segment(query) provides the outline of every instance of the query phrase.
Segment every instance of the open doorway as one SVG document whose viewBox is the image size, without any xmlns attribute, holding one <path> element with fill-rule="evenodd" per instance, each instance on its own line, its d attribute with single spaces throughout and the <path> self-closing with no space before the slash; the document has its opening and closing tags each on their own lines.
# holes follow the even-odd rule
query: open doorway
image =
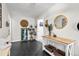
<svg viewBox="0 0 79 59">
<path fill-rule="evenodd" d="M 42 37 L 44 34 L 44 25 L 43 27 L 44 23 L 44 20 L 43 19 L 39 19 L 38 21 L 37 19 L 37 41 L 41 41 L 42 43 L 43 38 Z"/>
</svg>

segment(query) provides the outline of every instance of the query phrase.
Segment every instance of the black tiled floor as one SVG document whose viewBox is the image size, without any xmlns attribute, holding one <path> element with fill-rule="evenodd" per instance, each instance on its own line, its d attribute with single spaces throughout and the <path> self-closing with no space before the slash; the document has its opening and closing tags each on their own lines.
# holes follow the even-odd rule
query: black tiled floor
<svg viewBox="0 0 79 59">
<path fill-rule="evenodd" d="M 22 42 L 18 41 L 19 42 L 13 42 L 12 45 L 11 50 L 11 54 L 9 55 L 14 56 L 49 56 L 49 54 L 48 54 L 44 51 L 42 49 L 42 43 L 35 40 L 33 41 L 26 41 Z"/>
</svg>

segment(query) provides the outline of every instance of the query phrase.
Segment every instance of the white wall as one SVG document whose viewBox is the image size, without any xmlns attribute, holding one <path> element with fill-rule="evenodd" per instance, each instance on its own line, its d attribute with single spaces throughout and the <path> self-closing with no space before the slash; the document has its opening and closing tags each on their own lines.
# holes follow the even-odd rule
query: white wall
<svg viewBox="0 0 79 59">
<path fill-rule="evenodd" d="M 6 4 L 3 3 L 2 6 L 2 28 L 0 28 L 0 38 L 7 38 L 9 34 L 10 30 L 9 32 L 10 28 L 8 27 L 6 27 L 6 21 L 9 21 L 9 16 Z"/>
<path fill-rule="evenodd" d="M 45 17 L 50 21 L 48 22 L 53 24 L 55 22 L 53 22 L 56 16 L 58 15 L 62 15 L 62 14 L 66 16 L 68 20 L 67 19 L 68 22 L 66 26 L 67 27 L 65 27 L 62 29 L 56 29 L 54 26 L 53 32 L 58 36 L 68 38 L 74 40 L 76 40 L 77 41 L 75 45 L 75 51 L 72 51 L 76 54 L 73 54 L 77 56 L 78 55 L 79 57 L 79 32 L 76 27 L 78 22 L 79 22 L 79 12 L 75 7 L 72 9 L 68 9 L 64 10 L 62 9 L 55 11 L 54 12 L 52 8 L 50 12 L 50 10 L 47 11 L 49 12 L 47 12 L 40 17 L 40 18 Z M 64 49 L 63 45 L 62 47 L 58 44 L 56 45 L 54 45 L 63 50 L 64 50 Z M 45 27 L 45 31 L 44 29 L 45 33 L 44 31 L 45 35 L 49 33 L 46 32 L 48 32 L 46 28 Z M 73 9 L 74 9 L 74 10 L 73 11 Z M 52 34 L 53 34 L 53 33 L 52 32 Z"/>
<path fill-rule="evenodd" d="M 11 16 L 12 28 L 12 32 L 11 30 L 12 34 L 12 40 L 11 41 L 13 42 L 22 40 L 21 39 L 21 29 L 20 22 L 22 19 L 26 19 L 29 23 L 29 26 L 28 27 L 31 25 L 35 26 L 35 22 L 34 18 L 28 17 L 26 15 L 20 14 L 17 12 L 13 12 Z"/>
</svg>

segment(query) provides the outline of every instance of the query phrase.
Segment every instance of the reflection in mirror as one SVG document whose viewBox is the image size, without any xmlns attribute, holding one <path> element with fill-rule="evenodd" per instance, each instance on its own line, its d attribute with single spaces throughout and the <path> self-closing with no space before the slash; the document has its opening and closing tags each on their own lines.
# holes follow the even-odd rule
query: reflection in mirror
<svg viewBox="0 0 79 59">
<path fill-rule="evenodd" d="M 54 23 L 54 24 L 57 29 L 61 29 L 65 27 L 67 23 L 67 18 L 63 15 L 59 15 L 55 18 Z"/>
</svg>

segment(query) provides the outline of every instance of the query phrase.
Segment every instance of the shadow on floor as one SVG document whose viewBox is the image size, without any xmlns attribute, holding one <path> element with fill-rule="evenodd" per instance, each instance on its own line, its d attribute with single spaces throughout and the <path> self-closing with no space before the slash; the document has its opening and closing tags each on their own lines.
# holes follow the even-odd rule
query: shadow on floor
<svg viewBox="0 0 79 59">
<path fill-rule="evenodd" d="M 49 56 L 49 54 L 48 54 L 44 51 L 42 49 L 42 43 L 35 40 L 33 41 L 26 41 L 20 42 L 22 41 L 14 42 L 12 43 L 11 52 L 11 54 L 9 55 L 14 56 Z"/>
</svg>

